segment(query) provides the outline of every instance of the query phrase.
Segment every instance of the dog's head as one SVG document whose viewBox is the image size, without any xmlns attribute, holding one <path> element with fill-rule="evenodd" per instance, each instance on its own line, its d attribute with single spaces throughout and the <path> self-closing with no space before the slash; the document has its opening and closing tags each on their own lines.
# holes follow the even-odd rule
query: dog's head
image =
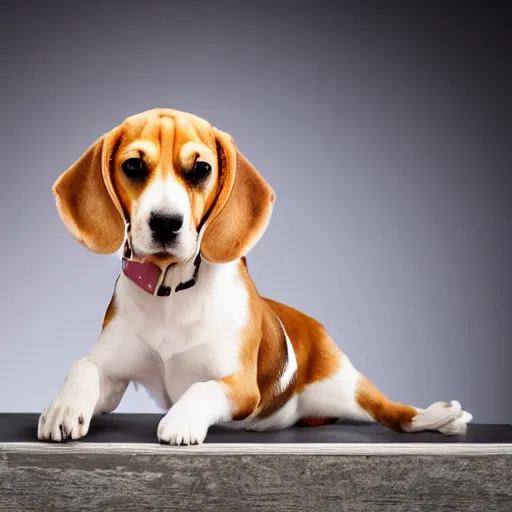
<svg viewBox="0 0 512 512">
<path fill-rule="evenodd" d="M 169 109 L 156 109 L 132 116 L 96 141 L 79 160 L 59 177 L 53 188 L 60 216 L 70 233 L 91 251 L 99 253 L 115 253 L 125 240 L 125 221 L 130 223 L 132 249 L 135 257 L 159 263 L 183 262 L 197 254 L 200 245 L 201 254 L 209 261 L 220 263 L 231 261 L 243 256 L 260 238 L 268 225 L 275 198 L 273 190 L 251 164 L 238 150 L 231 136 L 211 126 L 208 122 L 194 115 Z"/>
</svg>

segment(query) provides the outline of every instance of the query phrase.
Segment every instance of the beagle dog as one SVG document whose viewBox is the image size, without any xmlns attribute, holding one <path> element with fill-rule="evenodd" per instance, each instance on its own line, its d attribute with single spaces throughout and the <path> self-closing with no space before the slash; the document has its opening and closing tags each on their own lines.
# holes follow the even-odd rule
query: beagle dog
<svg viewBox="0 0 512 512">
<path fill-rule="evenodd" d="M 97 140 L 52 186 L 59 215 L 73 237 L 94 253 L 119 253 L 122 264 L 98 340 L 89 355 L 74 363 L 56 396 L 39 417 L 38 439 L 58 442 L 86 436 L 92 417 L 115 410 L 130 382 L 144 386 L 160 407 L 167 411 L 159 423 L 156 435 L 160 442 L 175 445 L 202 444 L 212 424 L 252 430 L 280 429 L 296 424 L 319 425 L 342 419 L 375 421 L 402 432 L 436 430 L 446 434 L 463 434 L 472 416 L 457 402 L 436 402 L 425 410 L 391 401 L 352 365 L 318 321 L 288 306 L 261 296 L 250 276 L 245 256 L 262 236 L 270 220 L 276 193 L 237 148 L 231 136 L 194 115 L 170 109 L 155 109 L 132 116 Z"/>
</svg>

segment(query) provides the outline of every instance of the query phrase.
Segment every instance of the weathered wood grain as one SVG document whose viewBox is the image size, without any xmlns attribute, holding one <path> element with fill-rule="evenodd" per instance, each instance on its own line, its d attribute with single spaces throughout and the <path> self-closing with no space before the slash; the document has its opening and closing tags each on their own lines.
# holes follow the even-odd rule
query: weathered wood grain
<svg viewBox="0 0 512 512">
<path fill-rule="evenodd" d="M 402 512 L 429 511 L 443 512 L 512 511 L 512 459 L 511 454 L 445 455 L 316 455 L 295 453 L 281 454 L 251 454 L 251 447 L 246 447 L 246 454 L 195 453 L 162 449 L 148 452 L 105 450 L 75 450 L 71 449 L 25 450 L 3 445 L 0 457 L 0 511 L 32 510 L 61 511 L 68 510 L 121 511 L 125 512 L 163 510 L 219 512 L 238 511 L 386 511 Z"/>
</svg>

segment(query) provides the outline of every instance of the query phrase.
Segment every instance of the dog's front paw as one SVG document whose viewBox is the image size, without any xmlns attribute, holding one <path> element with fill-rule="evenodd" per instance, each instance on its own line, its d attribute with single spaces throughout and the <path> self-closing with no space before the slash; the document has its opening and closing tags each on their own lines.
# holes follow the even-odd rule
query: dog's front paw
<svg viewBox="0 0 512 512">
<path fill-rule="evenodd" d="M 467 429 L 467 425 L 473 418 L 471 414 L 461 408 L 460 402 L 453 401 L 449 403 L 443 402 L 436 402 L 424 410 L 418 409 L 418 414 L 414 417 L 409 425 L 403 426 L 404 430 L 411 432 L 416 432 L 428 430 L 438 431 L 445 434 L 454 435 L 464 434 Z"/>
<path fill-rule="evenodd" d="M 158 426 L 157 432 L 157 436 L 160 442 L 172 445 L 187 445 L 202 444 L 205 438 L 210 424 L 198 413 L 194 413 L 189 410 L 185 411 L 180 410 L 179 404 L 175 404 L 161 420 Z"/>
<path fill-rule="evenodd" d="M 62 402 L 56 399 L 44 410 L 39 419 L 38 430 L 38 439 L 44 441 L 63 442 L 71 439 L 75 440 L 85 436 L 88 431 L 92 415 L 92 411 L 91 407 L 82 407 L 77 404 L 72 405 L 68 402 Z"/>
</svg>

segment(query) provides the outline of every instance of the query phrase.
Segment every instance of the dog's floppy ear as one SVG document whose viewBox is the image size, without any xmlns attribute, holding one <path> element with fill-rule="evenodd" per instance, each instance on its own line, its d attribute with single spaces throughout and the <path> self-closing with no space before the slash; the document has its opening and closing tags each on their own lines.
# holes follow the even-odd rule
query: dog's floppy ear
<svg viewBox="0 0 512 512">
<path fill-rule="evenodd" d="M 119 140 L 120 132 L 119 128 L 114 128 L 95 142 L 75 163 L 58 178 L 52 189 L 55 196 L 58 211 L 61 218 L 71 235 L 90 250 L 97 253 L 110 254 L 118 250 L 124 239 L 124 222 L 121 214 L 122 210 L 113 188 L 110 169 L 112 156 Z"/>
<path fill-rule="evenodd" d="M 219 181 L 219 191 L 212 210 L 208 217 L 201 244 L 201 253 L 207 260 L 217 263 L 224 263 L 235 260 L 245 255 L 257 242 L 263 234 L 269 222 L 275 199 L 274 191 L 247 159 L 238 150 L 231 136 L 214 128 L 217 145 Z"/>
</svg>

